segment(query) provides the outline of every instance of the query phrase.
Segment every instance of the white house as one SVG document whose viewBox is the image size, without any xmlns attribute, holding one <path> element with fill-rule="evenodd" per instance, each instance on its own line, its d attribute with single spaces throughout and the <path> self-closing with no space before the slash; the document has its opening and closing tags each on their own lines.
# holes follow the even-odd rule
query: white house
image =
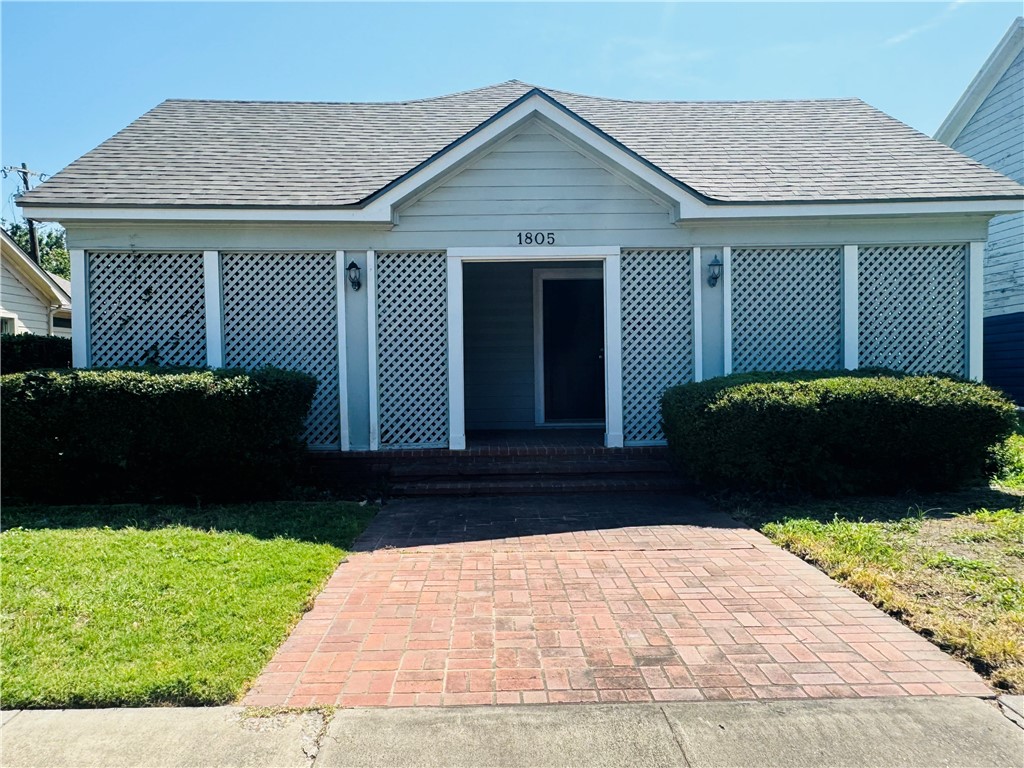
<svg viewBox="0 0 1024 768">
<path fill-rule="evenodd" d="M 936 133 L 935 138 L 959 151 L 1020 182 L 1024 182 L 1024 17 L 1018 17 L 982 67 Z M 991 221 L 985 253 L 984 363 L 986 380 L 1009 391 L 1019 403 L 1024 404 L 1024 213 L 996 217 Z"/>
<path fill-rule="evenodd" d="M 72 250 L 75 306 L 74 360 L 77 366 L 132 365 L 154 355 L 166 363 L 219 366 L 289 365 L 315 373 L 321 382 L 307 428 L 310 446 L 326 450 L 465 447 L 477 430 L 601 425 L 606 446 L 660 443 L 659 396 L 670 385 L 739 370 L 877 366 L 982 376 L 982 260 L 989 219 L 1024 207 L 1021 185 L 855 99 L 770 102 L 638 102 L 589 97 L 511 81 L 467 92 L 403 103 L 284 103 L 168 100 L 20 199 L 26 216 L 63 223 Z"/>
<path fill-rule="evenodd" d="M 0 229 L 0 332 L 14 334 L 26 333 L 70 337 L 72 332 L 70 283 L 59 276 L 44 270 L 21 249 L 6 230 Z"/>
</svg>

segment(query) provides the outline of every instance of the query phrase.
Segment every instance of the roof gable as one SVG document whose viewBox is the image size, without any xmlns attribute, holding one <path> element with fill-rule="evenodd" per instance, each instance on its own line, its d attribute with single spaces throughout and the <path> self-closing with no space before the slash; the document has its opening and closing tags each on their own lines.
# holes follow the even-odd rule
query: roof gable
<svg viewBox="0 0 1024 768">
<path fill-rule="evenodd" d="M 0 228 L 0 248 L 4 261 L 15 275 L 20 278 L 23 283 L 40 295 L 44 301 L 50 301 L 62 307 L 67 308 L 71 306 L 71 300 L 70 293 L 57 283 L 57 277 L 44 270 L 28 256 L 6 230 Z"/>
<path fill-rule="evenodd" d="M 946 118 L 936 132 L 934 138 L 946 145 L 952 145 L 977 111 L 1011 66 L 1024 48 L 1024 17 L 1018 17 L 1013 23 L 990 55 Z"/>
<path fill-rule="evenodd" d="M 614 227 L 615 216 L 626 216 L 625 226 L 635 225 L 637 217 L 645 217 L 654 225 L 669 226 L 676 220 L 679 207 L 675 197 L 650 187 L 630 169 L 615 163 L 588 144 L 582 144 L 539 113 L 532 113 L 485 148 L 471 154 L 448 173 L 435 176 L 428 185 L 396 206 L 396 223 L 414 228 L 433 217 L 472 217 L 476 226 L 487 220 L 493 228 L 504 228 L 512 215 L 521 227 L 547 227 L 542 222 L 598 217 L 601 226 Z"/>
</svg>

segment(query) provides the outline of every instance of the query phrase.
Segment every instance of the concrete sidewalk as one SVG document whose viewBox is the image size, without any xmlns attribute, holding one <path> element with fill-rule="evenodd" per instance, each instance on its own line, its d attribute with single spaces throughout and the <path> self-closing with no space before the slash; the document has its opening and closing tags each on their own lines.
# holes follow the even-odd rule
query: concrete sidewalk
<svg viewBox="0 0 1024 768">
<path fill-rule="evenodd" d="M 767 702 L 704 702 L 663 704 L 577 705 L 339 710 L 333 715 L 310 711 L 251 718 L 239 707 L 4 712 L 0 735 L 3 766 L 10 767 L 218 766 L 287 767 L 504 766 L 843 766 L 1024 766 L 1024 731 L 1002 713 L 995 702 L 973 698 L 915 697 L 909 698 Z"/>
</svg>

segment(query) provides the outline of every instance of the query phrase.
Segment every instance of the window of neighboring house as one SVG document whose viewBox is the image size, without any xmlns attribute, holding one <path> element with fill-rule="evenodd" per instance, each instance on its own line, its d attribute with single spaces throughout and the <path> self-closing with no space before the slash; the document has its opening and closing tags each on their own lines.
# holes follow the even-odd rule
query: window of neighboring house
<svg viewBox="0 0 1024 768">
<path fill-rule="evenodd" d="M 11 317 L 2 317 L 0 320 L 0 333 L 5 334 L 15 334 L 15 318 Z"/>
<path fill-rule="evenodd" d="M 53 317 L 53 328 L 61 328 L 68 329 L 72 328 L 72 318 Z"/>
</svg>

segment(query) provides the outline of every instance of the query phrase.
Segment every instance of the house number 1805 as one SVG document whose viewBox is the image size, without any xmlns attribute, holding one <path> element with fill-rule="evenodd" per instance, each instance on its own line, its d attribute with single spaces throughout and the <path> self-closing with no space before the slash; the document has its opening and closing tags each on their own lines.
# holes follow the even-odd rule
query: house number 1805
<svg viewBox="0 0 1024 768">
<path fill-rule="evenodd" d="M 551 245 L 555 244 L 555 232 L 519 232 L 517 235 L 518 245 Z"/>
</svg>

